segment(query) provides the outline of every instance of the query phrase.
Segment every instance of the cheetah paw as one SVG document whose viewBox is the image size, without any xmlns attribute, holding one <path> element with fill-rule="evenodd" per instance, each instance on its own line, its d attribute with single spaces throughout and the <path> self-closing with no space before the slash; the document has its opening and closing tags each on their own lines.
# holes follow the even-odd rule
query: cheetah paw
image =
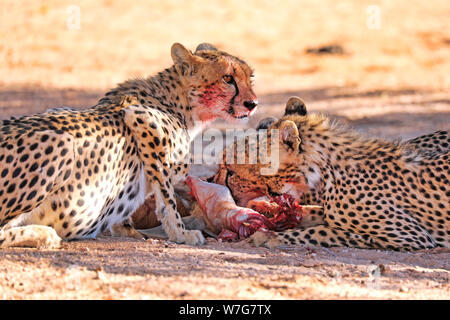
<svg viewBox="0 0 450 320">
<path fill-rule="evenodd" d="M 258 230 L 249 237 L 246 241 L 251 244 L 257 247 L 265 247 L 270 249 L 274 248 L 283 244 L 274 234 L 273 232 L 268 231 Z"/>
<path fill-rule="evenodd" d="M 114 237 L 128 237 L 133 238 L 139 240 L 146 240 L 148 237 L 144 234 L 138 231 L 137 230 L 130 226 L 126 226 L 121 223 L 117 224 L 116 224 L 111 227 L 111 235 Z"/>
<path fill-rule="evenodd" d="M 197 230 L 184 230 L 182 234 L 178 236 L 174 237 L 169 236 L 169 240 L 178 243 L 184 243 L 190 245 L 200 245 L 205 243 L 206 242 L 204 237 L 203 236 L 201 231 Z"/>
<path fill-rule="evenodd" d="M 1 241 L 1 248 L 14 247 L 34 247 L 40 249 L 46 248 L 47 249 L 56 249 L 61 247 L 62 240 L 53 228 L 47 226 L 37 225 L 26 225 L 28 226 L 15 227 L 3 231 L 3 235 Z"/>
<path fill-rule="evenodd" d="M 191 245 L 201 245 L 206 243 L 205 239 L 200 230 L 186 230 L 184 234 L 185 238 L 185 243 Z"/>
</svg>

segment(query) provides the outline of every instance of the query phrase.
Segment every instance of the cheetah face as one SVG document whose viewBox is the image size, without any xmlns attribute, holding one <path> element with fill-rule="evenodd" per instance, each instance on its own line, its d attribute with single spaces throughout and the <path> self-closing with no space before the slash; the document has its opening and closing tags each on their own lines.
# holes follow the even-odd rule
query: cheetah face
<svg viewBox="0 0 450 320">
<path fill-rule="evenodd" d="M 214 176 L 213 181 L 228 187 L 239 206 L 245 206 L 251 200 L 262 195 L 275 196 L 287 193 L 298 199 L 302 194 L 315 187 L 321 178 L 319 171 L 312 163 L 311 157 L 306 157 L 304 148 L 309 148 L 302 143 L 296 123 L 290 120 L 290 115 L 300 113 L 305 116 L 306 110 L 301 100 L 290 100 L 287 105 L 284 118 L 278 121 L 263 119 L 257 129 L 268 129 L 269 136 L 276 131 L 279 136 L 279 142 L 277 146 L 271 146 L 253 145 L 247 138 L 245 145 L 245 150 L 239 150 L 239 142 L 225 149 L 223 162 L 220 166 L 218 173 Z M 274 174 L 266 175 L 262 174 L 262 169 L 271 165 L 259 158 L 253 165 L 249 160 L 249 154 L 256 149 L 267 148 L 267 150 L 262 150 L 262 154 L 278 153 L 278 169 Z M 245 154 L 245 163 L 240 165 L 237 159 L 240 154 Z M 232 163 L 226 160 L 226 154 L 232 152 Z M 259 131 L 259 134 L 265 134 L 266 131 Z"/>
<path fill-rule="evenodd" d="M 300 155 L 289 147 L 285 141 L 280 140 L 278 145 L 274 146 L 261 144 L 259 139 L 246 139 L 244 144 L 240 141 L 230 145 L 224 150 L 223 160 L 219 167 L 219 170 L 213 178 L 213 182 L 227 186 L 230 190 L 237 204 L 241 206 L 246 206 L 248 202 L 253 199 L 264 195 L 271 196 L 275 196 L 287 193 L 296 198 L 298 198 L 309 189 L 304 175 L 298 169 L 298 162 L 302 160 Z M 277 168 L 273 174 L 264 174 L 264 170 L 275 165 L 266 160 L 271 158 L 272 152 L 278 153 L 278 157 L 274 158 L 277 162 L 276 167 Z M 268 155 L 263 159 L 259 154 L 256 162 L 251 160 L 251 154 L 255 155 L 260 152 L 263 155 Z M 259 131 L 258 134 L 266 134 L 266 131 Z M 240 157 L 245 154 L 244 162 Z M 245 150 L 240 149 L 244 146 Z M 269 135 L 273 132 L 269 131 Z"/>
<path fill-rule="evenodd" d="M 183 47 L 172 47 L 172 56 L 176 66 L 178 65 L 183 75 L 189 90 L 188 94 L 189 104 L 192 106 L 195 117 L 204 123 L 219 118 L 234 122 L 238 120 L 247 118 L 255 112 L 258 103 L 257 98 L 252 88 L 253 84 L 253 71 L 246 63 L 238 58 L 217 50 L 216 48 L 210 45 L 203 44 L 198 46 L 194 55 Z"/>
</svg>

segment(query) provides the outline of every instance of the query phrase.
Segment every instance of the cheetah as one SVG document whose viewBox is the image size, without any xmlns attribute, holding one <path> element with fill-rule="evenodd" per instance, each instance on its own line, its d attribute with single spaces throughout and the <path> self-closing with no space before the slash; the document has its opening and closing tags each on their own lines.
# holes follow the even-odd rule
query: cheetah
<svg viewBox="0 0 450 320">
<path fill-rule="evenodd" d="M 180 44 L 176 43 L 171 46 L 172 66 L 149 78 L 128 80 L 106 93 L 94 107 L 80 110 L 65 108 L 50 109 L 44 113 L 1 121 L 0 133 L 0 247 L 23 246 L 57 248 L 63 240 L 91 238 L 106 230 L 113 235 L 139 236 L 130 224 L 132 213 L 152 194 L 156 202 L 156 213 L 171 241 L 178 243 L 204 244 L 204 237 L 199 230 L 186 230 L 177 210 L 173 186 L 184 179 L 189 171 L 190 143 L 198 132 L 218 117 L 232 122 L 254 114 L 258 102 L 253 90 L 253 71 L 246 62 L 209 44 L 200 44 L 193 53 Z"/>
<path fill-rule="evenodd" d="M 323 208 L 304 216 L 308 220 L 298 228 L 276 233 L 260 231 L 251 236 L 250 242 L 267 247 L 297 244 L 317 245 L 326 247 L 339 246 L 407 251 L 433 248 L 439 246 L 450 248 L 450 160 L 450 131 L 439 131 L 403 143 L 365 137 L 336 121 L 332 121 L 321 114 L 308 114 L 305 105 L 299 98 L 293 97 L 287 102 L 284 116 L 280 120 L 264 119 L 257 129 L 268 130 L 269 137 L 277 129 L 279 134 L 279 169 L 275 175 L 260 175 L 261 160 L 258 164 L 222 164 L 213 181 L 228 186 L 239 204 L 244 206 L 250 198 L 262 195 L 276 195 L 289 193 L 305 204 L 319 204 Z"/>
</svg>

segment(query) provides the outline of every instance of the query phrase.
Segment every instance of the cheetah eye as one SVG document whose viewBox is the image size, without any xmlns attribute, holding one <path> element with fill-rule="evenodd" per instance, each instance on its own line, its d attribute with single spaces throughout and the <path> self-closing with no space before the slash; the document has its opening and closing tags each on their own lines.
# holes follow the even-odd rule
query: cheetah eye
<svg viewBox="0 0 450 320">
<path fill-rule="evenodd" d="M 228 84 L 232 84 L 234 83 L 234 79 L 233 76 L 229 75 L 224 75 L 223 77 L 223 81 Z"/>
<path fill-rule="evenodd" d="M 235 174 L 235 172 L 228 169 L 227 170 L 227 175 L 230 176 L 234 176 Z"/>
</svg>

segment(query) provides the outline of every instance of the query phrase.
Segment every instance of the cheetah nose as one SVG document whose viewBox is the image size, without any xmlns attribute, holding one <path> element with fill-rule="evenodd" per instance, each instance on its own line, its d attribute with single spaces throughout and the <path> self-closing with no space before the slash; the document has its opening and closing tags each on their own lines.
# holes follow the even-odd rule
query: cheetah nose
<svg viewBox="0 0 450 320">
<path fill-rule="evenodd" d="M 243 103 L 245 108 L 246 108 L 250 111 L 251 111 L 256 108 L 257 104 L 258 106 L 258 101 L 254 100 L 250 100 L 252 101 L 244 101 L 244 103 Z"/>
</svg>

